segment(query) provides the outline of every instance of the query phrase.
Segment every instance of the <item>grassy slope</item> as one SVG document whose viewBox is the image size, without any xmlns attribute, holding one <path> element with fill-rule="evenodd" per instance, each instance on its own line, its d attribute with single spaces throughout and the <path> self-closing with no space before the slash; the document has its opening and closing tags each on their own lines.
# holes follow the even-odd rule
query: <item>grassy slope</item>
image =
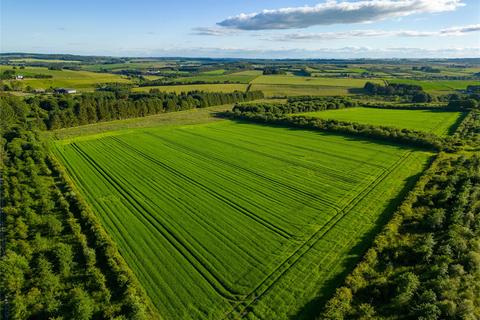
<svg viewBox="0 0 480 320">
<path fill-rule="evenodd" d="M 40 67 L 25 67 L 25 69 L 16 69 L 16 74 L 28 76 L 32 76 L 36 74 L 50 75 L 54 78 L 46 79 L 38 79 L 28 78 L 20 81 L 26 86 L 29 85 L 35 88 L 63 87 L 74 88 L 84 90 L 93 89 L 96 83 L 121 82 L 129 82 L 129 80 L 124 77 L 117 75 L 105 73 L 97 73 L 85 71 L 59 70 L 49 70 L 48 68 Z M 0 73 L 7 69 L 11 69 L 11 67 L 4 66 L 0 66 Z"/>
<path fill-rule="evenodd" d="M 447 135 L 450 131 L 462 118 L 462 113 L 458 112 L 431 111 L 427 110 L 398 110 L 386 109 L 364 108 L 347 108 L 349 109 L 330 110 L 318 112 L 311 112 L 303 113 L 302 115 L 322 118 L 325 119 L 332 119 L 376 125 L 391 126 L 401 128 L 405 128 L 424 131 L 434 133 L 443 136 Z"/>
<path fill-rule="evenodd" d="M 57 142 L 56 149 L 84 195 L 98 213 L 154 302 L 166 317 L 221 318 L 228 312 L 238 315 L 250 304 L 252 318 L 284 318 L 293 314 L 308 315 L 312 310 L 304 305 L 312 299 L 327 296 L 333 288 L 330 282 L 350 269 L 379 221 L 408 178 L 421 170 L 429 154 L 388 145 L 324 134 L 219 121 L 200 125 L 163 127 L 126 131 Z"/>
</svg>

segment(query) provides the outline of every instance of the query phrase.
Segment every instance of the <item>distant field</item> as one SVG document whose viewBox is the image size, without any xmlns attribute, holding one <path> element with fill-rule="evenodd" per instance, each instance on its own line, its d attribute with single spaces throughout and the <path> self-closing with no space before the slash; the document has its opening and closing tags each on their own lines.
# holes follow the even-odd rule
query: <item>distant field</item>
<svg viewBox="0 0 480 320">
<path fill-rule="evenodd" d="M 331 110 L 316 112 L 311 112 L 300 114 L 306 116 L 317 117 L 325 119 L 332 119 L 376 125 L 389 126 L 424 131 L 434 133 L 443 136 L 447 135 L 451 129 L 462 117 L 462 113 L 458 112 L 433 111 L 425 110 L 399 110 L 387 109 L 365 108 L 345 108 L 347 109 Z"/>
<path fill-rule="evenodd" d="M 81 63 L 81 61 L 75 60 L 65 60 L 51 59 L 47 59 L 27 58 L 20 58 L 18 59 L 10 59 L 10 61 L 18 63 L 24 62 L 27 63 L 39 62 L 46 63 Z"/>
<path fill-rule="evenodd" d="M 248 85 L 244 84 L 201 84 L 199 85 L 186 85 L 164 86 L 152 86 L 133 88 L 133 92 L 147 92 L 151 89 L 158 89 L 163 92 L 173 92 L 177 93 L 193 91 L 198 90 L 198 91 L 215 92 L 222 92 L 245 91 Z"/>
<path fill-rule="evenodd" d="M 318 96 L 341 95 L 350 95 L 348 88 L 343 87 L 325 86 L 298 85 L 278 84 L 273 85 L 265 84 L 253 84 L 250 90 L 259 90 L 263 92 L 267 97 L 288 96 L 295 96 L 314 95 Z"/>
<path fill-rule="evenodd" d="M 252 82 L 255 84 L 265 84 L 276 85 L 281 84 L 319 86 L 345 87 L 346 88 L 362 88 L 368 81 L 372 82 L 383 83 L 383 81 L 381 80 L 370 79 L 366 80 L 362 79 L 340 78 L 331 78 L 309 77 L 292 76 L 284 75 L 268 75 L 266 76 L 261 76 L 257 78 Z"/>
<path fill-rule="evenodd" d="M 213 123 L 120 131 L 59 141 L 54 144 L 55 154 L 64 164 L 79 190 L 98 215 L 162 316 L 168 319 L 211 319 L 238 318 L 246 313 L 249 319 L 287 319 L 291 317 L 312 316 L 312 300 L 324 301 L 333 291 L 342 274 L 353 267 L 373 235 L 397 203 L 397 198 L 403 187 L 412 183 L 411 177 L 422 170 L 431 154 L 400 147 L 315 132 L 238 123 L 222 120 Z"/>
<path fill-rule="evenodd" d="M 54 76 L 53 78 L 45 79 L 40 79 L 28 78 L 20 81 L 26 86 L 30 86 L 34 88 L 41 88 L 46 89 L 50 87 L 65 87 L 83 90 L 93 89 L 96 83 L 121 82 L 127 83 L 131 81 L 126 78 L 118 75 L 103 73 L 97 73 L 85 71 L 59 70 L 50 70 L 45 67 L 25 67 L 25 69 L 15 69 L 16 74 L 27 76 L 33 76 L 37 74 L 48 75 Z M 12 69 L 11 67 L 5 66 L 0 66 L 0 73 L 7 69 Z"/>
<path fill-rule="evenodd" d="M 425 91 L 429 92 L 433 91 L 434 92 L 442 91 L 451 92 L 457 90 L 465 90 L 468 85 L 473 85 L 477 84 L 478 86 L 478 81 L 470 80 L 421 80 L 399 79 L 386 79 L 391 83 L 397 83 L 418 85 L 422 87 Z"/>
<path fill-rule="evenodd" d="M 113 71 L 125 69 L 151 69 L 167 67 L 168 63 L 159 61 L 147 61 L 145 62 L 128 62 L 124 63 L 106 64 L 99 64 L 85 65 L 81 68 L 88 71 L 100 71 L 102 70 Z"/>
<path fill-rule="evenodd" d="M 350 94 L 349 89 L 362 88 L 368 80 L 359 79 L 339 78 L 304 77 L 290 75 L 271 75 L 266 76 L 261 76 L 252 81 L 252 90 L 262 90 L 268 97 L 281 96 L 317 95 L 321 96 L 334 95 L 346 95 Z M 382 80 L 370 80 L 370 81 L 382 83 Z"/>
<path fill-rule="evenodd" d="M 177 81 L 182 81 L 186 83 L 196 81 L 217 81 L 221 82 L 228 81 L 248 84 L 250 82 L 255 79 L 259 75 L 252 72 L 240 72 L 236 73 L 226 74 L 215 72 L 210 71 L 197 75 L 175 79 Z"/>
</svg>

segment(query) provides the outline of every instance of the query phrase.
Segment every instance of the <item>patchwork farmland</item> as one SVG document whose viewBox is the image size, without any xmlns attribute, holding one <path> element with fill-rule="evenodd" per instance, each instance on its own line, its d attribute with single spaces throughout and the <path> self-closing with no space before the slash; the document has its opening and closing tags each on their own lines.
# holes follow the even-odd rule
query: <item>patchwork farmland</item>
<svg viewBox="0 0 480 320">
<path fill-rule="evenodd" d="M 331 283 L 352 267 L 405 188 L 413 183 L 413 177 L 422 171 L 431 155 L 427 152 L 339 136 L 305 131 L 220 121 L 206 124 L 120 131 L 55 142 L 55 154 L 66 167 L 76 186 L 100 218 L 161 315 L 167 318 L 189 317 L 210 319 L 237 318 L 248 311 L 251 318 L 283 318 L 312 315 L 319 311 L 303 307 L 313 299 L 327 299 L 334 289 Z"/>
</svg>

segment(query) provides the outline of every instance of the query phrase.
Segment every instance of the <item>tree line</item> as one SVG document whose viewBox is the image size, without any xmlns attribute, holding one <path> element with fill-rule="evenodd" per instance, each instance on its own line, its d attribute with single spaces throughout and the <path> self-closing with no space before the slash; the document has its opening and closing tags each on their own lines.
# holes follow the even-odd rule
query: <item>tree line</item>
<svg viewBox="0 0 480 320">
<path fill-rule="evenodd" d="M 249 103 L 237 104 L 233 107 L 232 111 L 236 113 L 245 113 L 247 112 L 254 113 L 289 114 L 306 112 L 321 111 L 331 109 L 339 109 L 359 106 L 357 102 L 345 97 L 319 97 L 303 96 L 301 97 L 294 97 L 288 98 L 287 103 Z"/>
<path fill-rule="evenodd" d="M 172 80 L 158 79 L 156 80 L 144 80 L 138 83 L 139 88 L 140 87 L 157 86 L 164 86 L 187 85 L 210 84 L 237 84 L 241 83 L 240 81 L 228 80 L 193 80 L 189 81 L 181 80 Z"/>
<path fill-rule="evenodd" d="M 454 136 L 458 141 L 462 141 L 462 143 L 466 145 L 469 149 L 479 150 L 480 146 L 480 110 L 474 109 L 469 112 L 457 129 Z"/>
<path fill-rule="evenodd" d="M 331 119 L 323 119 L 305 116 L 291 116 L 280 114 L 267 113 L 237 112 L 225 112 L 222 116 L 235 119 L 253 122 L 300 128 L 304 128 L 322 131 L 332 132 L 356 136 L 360 136 L 371 139 L 392 142 L 414 147 L 418 147 L 436 150 L 450 150 L 454 147 L 451 138 L 442 138 L 430 133 L 407 129 L 403 129 L 392 127 L 378 126 L 342 121 Z"/>
<path fill-rule="evenodd" d="M 33 109 L 38 109 L 38 116 L 43 120 L 45 127 L 49 130 L 106 121 L 151 115 L 161 113 L 200 108 L 263 98 L 263 93 L 258 91 L 223 93 L 193 91 L 179 94 L 171 93 L 153 93 L 103 92 L 85 93 L 81 95 L 64 95 L 36 96 L 25 100 Z"/>
<path fill-rule="evenodd" d="M 428 102 L 432 102 L 432 97 L 421 88 L 423 87 L 416 85 L 393 83 L 388 83 L 386 86 L 379 84 L 371 82 L 367 82 L 364 86 L 364 91 L 368 94 L 372 95 L 395 96 L 399 96 L 411 102 L 421 103 Z"/>
<path fill-rule="evenodd" d="M 327 304 L 320 319 L 452 319 L 480 319 L 480 188 L 480 158 L 479 154 L 451 155 L 441 154 L 418 182 L 416 186 L 408 195 L 391 220 L 377 237 L 373 245 L 364 256 L 363 260 L 346 279 L 345 284 L 337 290 L 335 295 Z"/>
<path fill-rule="evenodd" d="M 0 301 L 2 316 L 6 311 L 10 319 L 150 319 L 149 300 L 95 216 L 77 196 L 61 169 L 49 155 L 36 130 L 25 105 L 20 99 L 12 97 L 0 97 L 3 115 L 9 115 L 2 119 L 2 182 L 3 212 L 5 217 L 6 245 L 4 256 L 0 260 L 0 292 L 7 298 Z"/>
</svg>

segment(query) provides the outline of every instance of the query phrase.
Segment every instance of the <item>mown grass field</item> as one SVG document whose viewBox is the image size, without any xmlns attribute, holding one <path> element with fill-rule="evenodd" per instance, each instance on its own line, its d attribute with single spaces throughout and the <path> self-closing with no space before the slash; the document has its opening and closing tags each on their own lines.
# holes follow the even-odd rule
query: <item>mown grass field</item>
<svg viewBox="0 0 480 320">
<path fill-rule="evenodd" d="M 207 84 L 187 85 L 189 84 L 184 85 L 164 86 L 150 86 L 133 88 L 132 91 L 137 92 L 148 92 L 152 89 L 157 89 L 163 92 L 173 92 L 177 93 L 193 91 L 198 90 L 196 91 L 215 92 L 222 92 L 245 91 L 248 85 L 244 84 L 238 84 Z"/>
<path fill-rule="evenodd" d="M 211 319 L 238 318 L 248 313 L 248 319 L 287 319 L 292 316 L 301 318 L 312 314 L 322 303 L 307 304 L 315 299 L 322 301 L 332 293 L 334 285 L 354 265 L 374 234 L 396 205 L 404 186 L 413 184 L 412 177 L 422 170 L 431 154 L 392 145 L 315 132 L 239 123 L 224 120 L 212 122 L 202 124 L 166 126 L 111 132 L 56 141 L 53 146 L 55 154 L 65 166 L 80 192 L 99 216 L 161 315 L 168 319 Z"/>
<path fill-rule="evenodd" d="M 389 82 L 393 83 L 397 83 L 417 85 L 421 86 L 424 90 L 428 92 L 435 93 L 439 92 L 445 94 L 449 92 L 453 92 L 457 90 L 465 90 L 468 85 L 477 85 L 479 81 L 469 80 L 422 80 L 400 79 L 388 79 Z"/>
<path fill-rule="evenodd" d="M 319 95 L 317 96 L 328 95 L 347 95 L 351 94 L 350 89 L 359 89 L 363 87 L 367 81 L 382 83 L 384 81 L 372 79 L 368 80 L 360 79 L 338 78 L 305 77 L 289 75 L 268 75 L 264 76 L 260 76 L 252 81 L 252 90 L 262 90 L 268 97 L 283 96 Z"/>
<path fill-rule="evenodd" d="M 310 95 L 315 96 L 332 96 L 330 95 L 339 96 L 350 95 L 349 89 L 345 87 L 323 86 L 301 85 L 279 84 L 254 84 L 251 86 L 251 90 L 259 90 L 263 92 L 266 97 L 276 97 L 299 96 L 306 96 Z"/>
<path fill-rule="evenodd" d="M 253 80 L 258 77 L 258 75 L 250 72 L 245 73 L 241 72 L 227 74 L 219 73 L 217 69 L 216 71 L 210 71 L 199 74 L 194 76 L 179 78 L 175 81 L 181 81 L 187 83 L 197 81 L 216 81 L 223 82 L 227 81 L 247 84 Z"/>
<path fill-rule="evenodd" d="M 125 83 L 131 82 L 128 79 L 119 75 L 104 73 L 98 73 L 86 71 L 58 70 L 50 70 L 45 67 L 25 67 L 25 69 L 15 69 L 17 75 L 32 76 L 36 75 L 51 75 L 52 78 L 43 79 L 27 78 L 23 80 L 18 80 L 25 86 L 30 86 L 33 88 L 41 88 L 43 89 L 61 87 L 73 88 L 87 91 L 95 89 L 95 84 L 100 83 L 118 82 Z M 0 66 L 0 72 L 13 68 L 9 66 Z"/>
<path fill-rule="evenodd" d="M 427 110 L 400 110 L 388 109 L 366 108 L 345 108 L 347 109 L 330 110 L 315 112 L 309 112 L 301 114 L 307 116 L 353 122 L 383 126 L 390 126 L 400 128 L 404 128 L 429 132 L 442 136 L 448 135 L 456 126 L 463 117 L 462 112 L 433 111 Z"/>
</svg>

